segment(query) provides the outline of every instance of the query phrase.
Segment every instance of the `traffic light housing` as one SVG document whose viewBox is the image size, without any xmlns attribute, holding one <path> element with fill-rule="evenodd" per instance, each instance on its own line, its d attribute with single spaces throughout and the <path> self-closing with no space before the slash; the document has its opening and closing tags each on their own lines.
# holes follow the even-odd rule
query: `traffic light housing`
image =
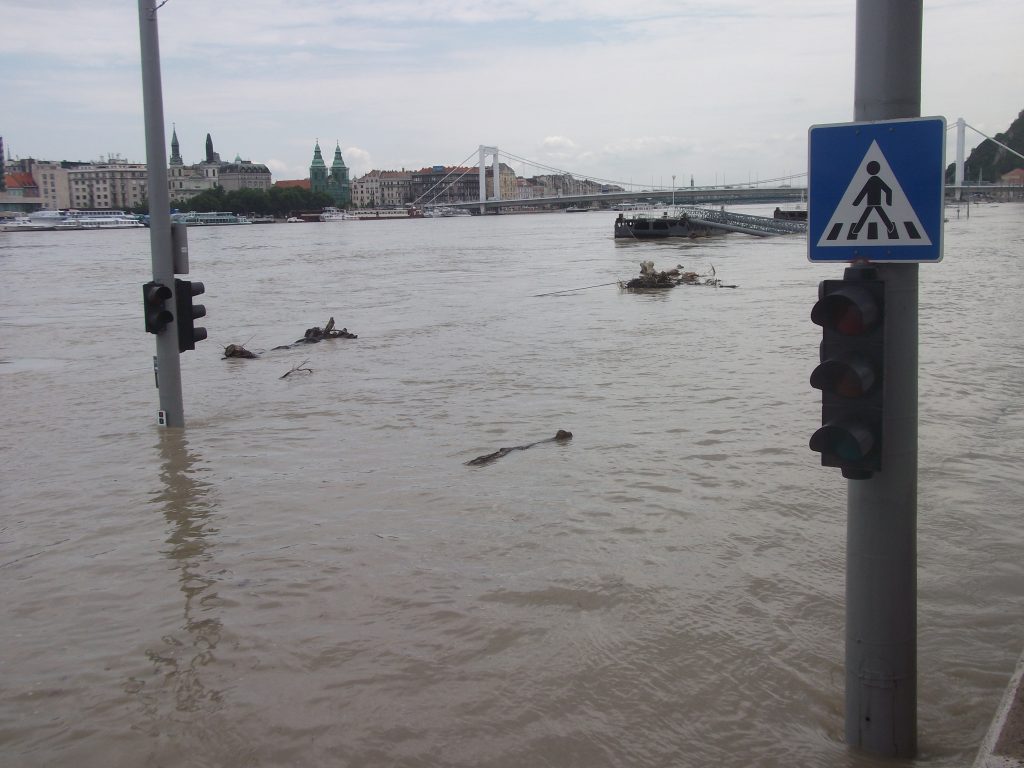
<svg viewBox="0 0 1024 768">
<path fill-rule="evenodd" d="M 195 326 L 194 321 L 205 316 L 206 312 L 204 305 L 193 303 L 193 297 L 205 293 L 204 283 L 175 279 L 174 298 L 176 311 L 178 344 L 179 352 L 195 349 L 195 343 L 207 339 L 207 332 L 205 328 Z"/>
<path fill-rule="evenodd" d="M 145 327 L 148 333 L 159 334 L 173 321 L 174 315 L 169 308 L 168 303 L 172 296 L 172 291 L 169 286 L 153 281 L 143 284 L 143 292 Z"/>
<path fill-rule="evenodd" d="M 877 278 L 877 271 L 873 267 L 856 266 L 845 269 L 843 280 L 826 280 L 819 283 L 819 297 L 811 312 L 811 320 L 823 329 L 819 364 L 811 374 L 810 384 L 822 392 L 822 425 L 810 438 L 810 448 L 820 453 L 822 466 L 838 467 L 847 479 L 867 479 L 881 469 L 883 429 L 884 385 L 885 283 Z"/>
</svg>

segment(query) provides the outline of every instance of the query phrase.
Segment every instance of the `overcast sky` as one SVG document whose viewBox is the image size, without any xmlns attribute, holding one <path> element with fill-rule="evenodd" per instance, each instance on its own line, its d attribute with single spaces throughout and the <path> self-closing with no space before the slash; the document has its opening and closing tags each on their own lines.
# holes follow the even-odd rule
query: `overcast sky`
<svg viewBox="0 0 1024 768">
<path fill-rule="evenodd" d="M 207 131 L 225 161 L 237 156 L 270 166 L 275 180 L 306 177 L 317 138 L 329 163 L 337 141 L 354 177 L 374 168 L 395 169 L 475 161 L 477 145 L 487 144 L 521 157 L 591 176 L 646 185 L 688 184 L 691 173 L 697 185 L 772 178 L 806 171 L 808 126 L 852 120 L 855 0 L 353 0 L 168 0 L 158 12 L 167 142 L 175 124 L 186 164 L 202 160 Z M 112 153 L 135 162 L 145 162 L 137 1 L 128 0 L 0 0 L 0 131 L 8 156 L 91 161 Z M 922 114 L 961 118 L 988 135 L 1005 130 L 1024 107 L 1023 0 L 925 0 Z M 536 169 L 515 160 L 516 172 L 534 175 Z M 955 132 L 949 132 L 946 152 L 951 159 Z M 969 130 L 968 148 L 982 140 Z"/>
</svg>

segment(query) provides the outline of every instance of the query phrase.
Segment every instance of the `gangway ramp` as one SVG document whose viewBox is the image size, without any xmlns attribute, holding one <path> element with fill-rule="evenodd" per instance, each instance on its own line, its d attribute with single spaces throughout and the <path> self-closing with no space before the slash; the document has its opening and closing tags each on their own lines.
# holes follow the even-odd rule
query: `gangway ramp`
<svg viewBox="0 0 1024 768">
<path fill-rule="evenodd" d="M 759 236 L 766 236 L 807 233 L 807 222 L 772 218 L 712 209 L 695 206 L 681 206 L 682 212 L 692 219 L 701 221 L 706 227 L 732 232 L 736 232 Z"/>
<path fill-rule="evenodd" d="M 680 237 L 695 237 L 721 232 L 732 232 L 764 237 L 805 233 L 808 229 L 805 221 L 742 214 L 719 209 L 695 206 L 677 206 L 670 209 L 657 208 L 625 214 L 620 214 L 615 223 L 614 236 L 618 238 L 632 238 L 640 240 Z"/>
</svg>

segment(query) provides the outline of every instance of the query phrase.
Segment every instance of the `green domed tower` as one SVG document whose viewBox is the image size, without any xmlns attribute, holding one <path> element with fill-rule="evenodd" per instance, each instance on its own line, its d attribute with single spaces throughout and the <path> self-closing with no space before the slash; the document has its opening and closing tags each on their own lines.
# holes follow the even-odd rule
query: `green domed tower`
<svg viewBox="0 0 1024 768">
<path fill-rule="evenodd" d="M 345 207 L 351 204 L 351 186 L 349 178 L 349 170 L 343 160 L 340 148 L 340 143 L 337 142 L 328 182 L 328 191 L 338 206 Z"/>
<path fill-rule="evenodd" d="M 327 168 L 322 156 L 321 149 L 317 140 L 314 151 L 314 156 L 310 168 L 310 188 L 312 192 L 319 192 L 328 193 L 328 189 Z"/>
</svg>

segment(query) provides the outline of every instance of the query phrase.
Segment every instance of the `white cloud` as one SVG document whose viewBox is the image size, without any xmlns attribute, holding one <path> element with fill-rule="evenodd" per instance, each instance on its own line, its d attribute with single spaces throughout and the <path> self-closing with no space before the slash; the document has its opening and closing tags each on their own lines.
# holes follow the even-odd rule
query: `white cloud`
<svg viewBox="0 0 1024 768">
<path fill-rule="evenodd" d="M 806 130 L 809 125 L 852 118 L 855 4 L 844 0 L 725 0 L 711 4 L 694 0 L 652 0 L 639 6 L 611 0 L 468 0 L 351 2 L 259 0 L 170 0 L 158 12 L 167 134 L 176 121 L 184 153 L 196 158 L 209 131 L 221 154 L 280 164 L 282 174 L 306 176 L 314 139 L 346 141 L 345 157 L 354 175 L 377 167 L 396 168 L 472 161 L 481 142 L 554 165 L 606 178 L 671 174 L 780 175 L 806 166 Z M 0 0 L 5 142 L 25 156 L 84 160 L 114 151 L 135 160 L 144 157 L 137 4 L 114 0 L 84 3 L 67 0 Z M 1024 5 L 1014 0 L 936 0 L 925 7 L 922 111 L 996 131 L 1005 129 L 1023 106 L 1015 72 L 1024 68 L 1024 56 L 1016 38 L 1024 23 Z M 963 34 L 981 19 L 1000 19 L 981 35 Z"/>
</svg>

